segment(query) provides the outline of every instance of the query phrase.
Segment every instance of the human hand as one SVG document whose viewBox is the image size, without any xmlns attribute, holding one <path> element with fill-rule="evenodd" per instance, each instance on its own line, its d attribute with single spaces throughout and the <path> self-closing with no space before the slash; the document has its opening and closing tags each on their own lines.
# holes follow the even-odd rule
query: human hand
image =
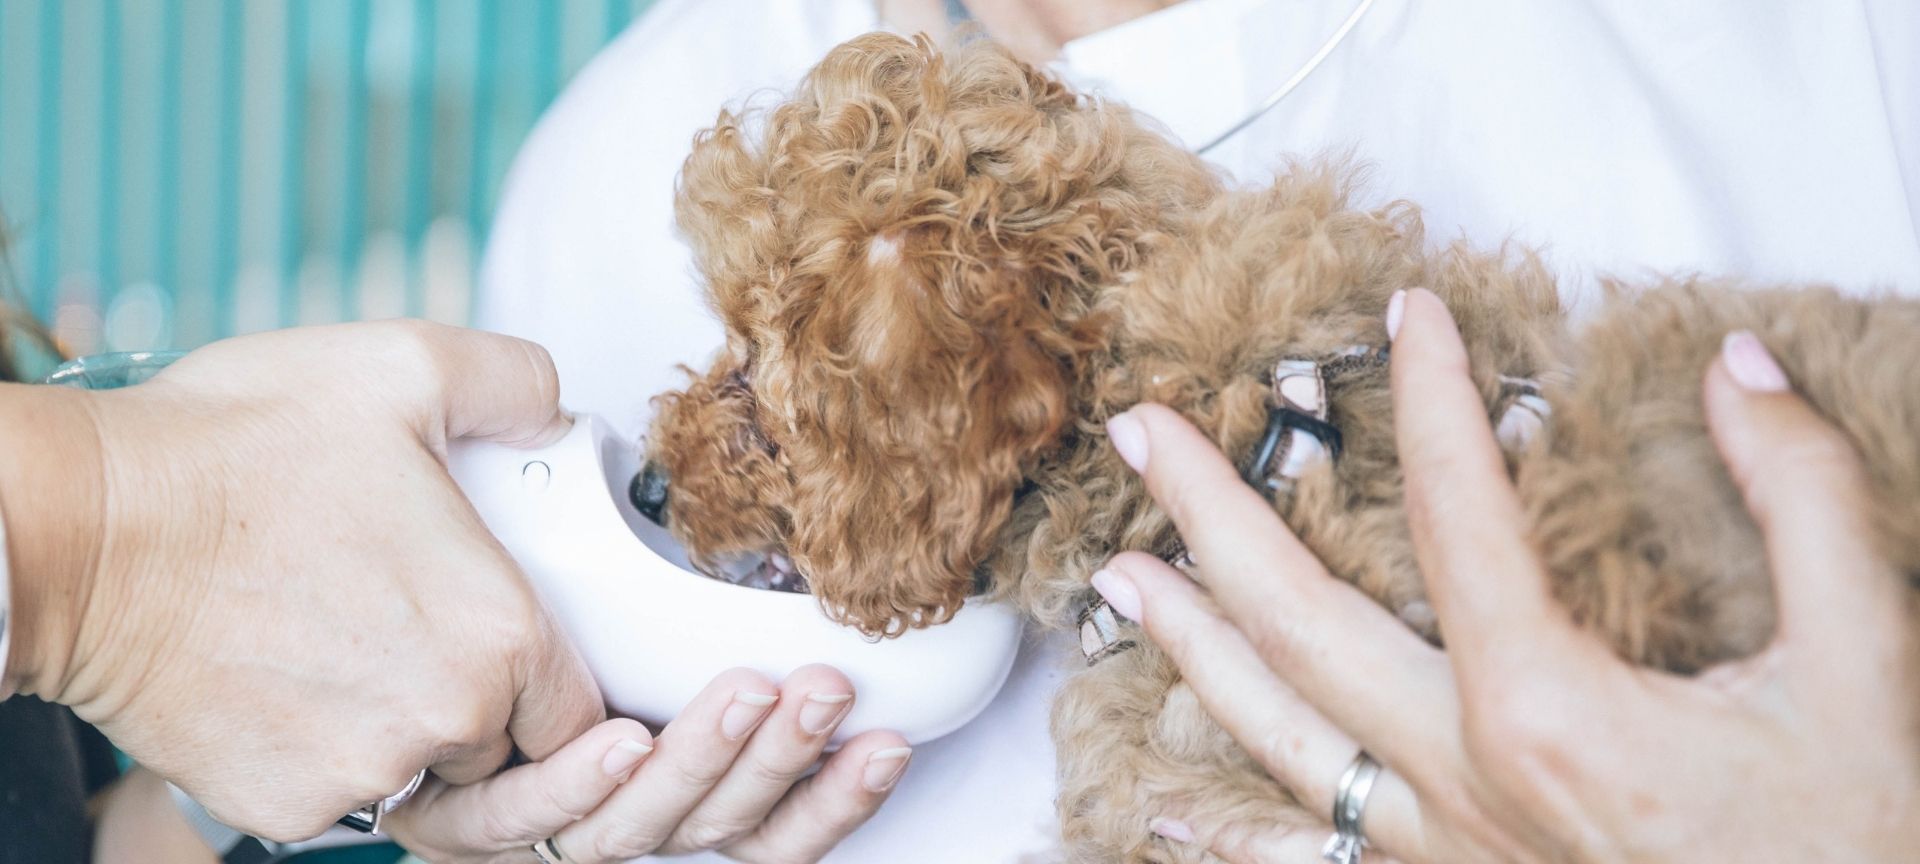
<svg viewBox="0 0 1920 864">
<path fill-rule="evenodd" d="M 529 848 L 550 838 L 566 864 L 622 861 L 648 854 L 681 854 L 713 849 L 747 862 L 808 862 L 817 860 L 871 816 L 888 795 L 911 758 L 904 739 L 893 733 L 869 732 L 849 740 L 814 776 L 802 778 L 853 704 L 854 690 L 842 674 L 824 666 L 798 669 L 778 687 L 754 673 L 739 669 L 721 674 L 655 740 L 640 723 L 619 718 L 602 723 L 543 762 L 519 766 L 470 786 L 451 786 L 433 779 L 409 804 L 387 817 L 392 836 L 412 851 L 434 862 L 530 864 Z"/>
<path fill-rule="evenodd" d="M 190 354 L 144 385 L 102 393 L 26 387 L 8 394 L 36 402 L 29 426 L 47 435 L 39 460 L 9 464 L 3 485 L 20 622 L 9 676 L 26 691 L 69 705 L 137 760 L 180 786 L 230 826 L 275 840 L 316 835 L 345 813 L 395 793 L 424 767 L 452 783 L 471 783 L 496 772 L 516 749 L 538 760 L 605 717 L 597 688 L 523 578 L 444 470 L 446 441 L 466 435 L 535 446 L 562 436 L 570 422 L 558 407 L 556 374 L 543 349 L 522 340 L 418 322 L 384 322 L 280 331 L 219 342 Z"/>
<path fill-rule="evenodd" d="M 1573 623 L 1552 598 L 1448 310 L 1428 291 L 1405 293 L 1392 358 L 1394 412 L 1417 558 L 1449 646 L 1433 649 L 1357 590 L 1330 576 L 1202 435 L 1164 407 L 1142 406 L 1115 420 L 1110 435 L 1194 548 L 1207 589 L 1147 555 L 1119 555 L 1095 581 L 1102 594 L 1168 651 L 1206 707 L 1255 759 L 1313 810 L 1330 814 L 1338 777 L 1361 747 L 1385 765 L 1366 811 L 1364 827 L 1374 849 L 1402 861 L 1670 861 L 1897 860 L 1920 848 L 1920 705 L 1910 685 L 1920 677 L 1910 589 L 1873 549 L 1864 468 L 1848 441 L 1791 392 L 1785 376 L 1751 334 L 1733 334 L 1705 380 L 1706 409 L 1716 442 L 1766 540 L 1780 611 L 1778 636 L 1761 654 L 1688 678 L 1627 665 Z M 1325 834 L 1223 830 L 1204 824 L 1206 814 L 1167 813 L 1156 829 L 1166 837 L 1203 844 L 1230 861 L 1317 861 Z"/>
</svg>

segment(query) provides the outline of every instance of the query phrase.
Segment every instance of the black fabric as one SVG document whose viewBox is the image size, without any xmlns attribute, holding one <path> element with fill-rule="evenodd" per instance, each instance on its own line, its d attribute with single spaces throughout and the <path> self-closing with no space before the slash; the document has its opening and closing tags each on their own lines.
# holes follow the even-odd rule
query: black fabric
<svg viewBox="0 0 1920 864">
<path fill-rule="evenodd" d="M 62 864 L 89 860 L 92 836 L 85 805 L 92 794 L 112 781 L 118 774 L 111 747 L 101 735 L 64 708 L 25 696 L 0 702 L 0 864 Z"/>
<path fill-rule="evenodd" d="M 274 859 L 274 853 L 258 840 L 251 837 L 245 837 L 222 857 L 223 864 L 266 864 Z"/>
</svg>

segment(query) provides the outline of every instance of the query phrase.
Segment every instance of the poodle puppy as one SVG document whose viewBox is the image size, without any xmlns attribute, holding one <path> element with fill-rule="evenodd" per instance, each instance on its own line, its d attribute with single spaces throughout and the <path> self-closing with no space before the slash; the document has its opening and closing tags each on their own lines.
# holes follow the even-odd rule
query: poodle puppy
<svg viewBox="0 0 1920 864">
<path fill-rule="evenodd" d="M 735 554 L 782 551 L 838 618 L 876 635 L 946 620 L 973 591 L 975 574 L 1009 518 L 1015 493 L 1081 421 L 1073 394 L 1105 343 L 1111 315 L 1095 311 L 1103 289 L 1123 282 L 1223 185 L 1204 165 L 1120 107 L 1094 105 L 1038 71 L 993 50 L 970 50 L 948 57 L 900 38 L 878 34 L 850 41 L 823 60 L 792 98 L 769 113 L 758 141 L 732 113 L 698 137 L 680 178 L 676 213 L 727 335 L 726 347 L 686 390 L 661 396 L 647 454 L 670 482 L 667 522 L 703 567 Z"/>
<path fill-rule="evenodd" d="M 1188 565 L 1173 527 L 1105 440 L 1104 421 L 1142 400 L 1168 404 L 1210 434 L 1325 564 L 1438 644 L 1402 511 L 1380 317 L 1393 290 L 1421 285 L 1438 292 L 1455 314 L 1558 596 L 1577 619 L 1629 660 L 1685 673 L 1757 650 L 1773 631 L 1773 598 L 1759 536 L 1709 441 L 1699 397 L 1702 376 L 1727 330 L 1750 328 L 1775 352 L 1801 392 L 1851 436 L 1872 469 L 1884 548 L 1907 573 L 1920 573 L 1920 397 L 1903 378 L 1920 359 L 1920 303 L 1696 279 L 1611 288 L 1604 309 L 1575 332 L 1566 323 L 1550 273 L 1527 250 L 1430 249 L 1414 205 L 1357 206 L 1353 171 L 1337 162 L 1292 164 L 1267 188 L 1233 188 L 1142 116 L 1080 94 L 983 41 L 943 55 L 925 42 L 874 33 L 836 47 L 785 101 L 756 118 L 727 113 L 697 138 L 680 180 L 676 208 L 728 342 L 685 389 L 659 396 L 639 502 L 670 528 L 704 569 L 758 553 L 794 571 L 834 618 L 876 637 L 943 622 L 974 594 L 1013 601 L 1043 626 L 1081 629 L 1084 656 L 1054 709 L 1065 854 L 1075 861 L 1192 861 L 1206 856 L 1151 837 L 1148 818 L 1160 812 L 1204 813 L 1211 824 L 1318 824 L 1206 715 L 1167 658 L 1096 600 L 1087 580 L 1115 552 L 1142 549 Z"/>
</svg>

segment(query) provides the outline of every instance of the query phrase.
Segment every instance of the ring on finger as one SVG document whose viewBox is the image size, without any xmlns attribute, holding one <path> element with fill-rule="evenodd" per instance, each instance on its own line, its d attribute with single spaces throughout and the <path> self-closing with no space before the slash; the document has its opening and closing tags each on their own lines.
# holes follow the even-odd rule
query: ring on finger
<svg viewBox="0 0 1920 864">
<path fill-rule="evenodd" d="M 1363 826 L 1365 808 L 1383 766 L 1362 749 L 1347 767 L 1340 778 L 1332 810 L 1332 819 L 1335 831 L 1322 849 L 1322 858 L 1334 864 L 1360 864 L 1365 850 L 1369 844 L 1364 835 Z"/>
<path fill-rule="evenodd" d="M 568 864 L 567 860 L 560 850 L 556 838 L 550 837 L 532 845 L 532 850 L 544 864 Z"/>
</svg>

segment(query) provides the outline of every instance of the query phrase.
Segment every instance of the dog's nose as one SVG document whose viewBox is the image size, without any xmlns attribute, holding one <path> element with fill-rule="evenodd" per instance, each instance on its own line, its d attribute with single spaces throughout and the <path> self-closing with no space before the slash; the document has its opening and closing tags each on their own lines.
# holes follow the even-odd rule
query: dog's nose
<svg viewBox="0 0 1920 864">
<path fill-rule="evenodd" d="M 669 477 L 665 470 L 649 459 L 641 472 L 634 477 L 629 490 L 630 501 L 639 512 L 655 523 L 664 526 L 666 522 L 666 509 L 669 491 Z"/>
</svg>

